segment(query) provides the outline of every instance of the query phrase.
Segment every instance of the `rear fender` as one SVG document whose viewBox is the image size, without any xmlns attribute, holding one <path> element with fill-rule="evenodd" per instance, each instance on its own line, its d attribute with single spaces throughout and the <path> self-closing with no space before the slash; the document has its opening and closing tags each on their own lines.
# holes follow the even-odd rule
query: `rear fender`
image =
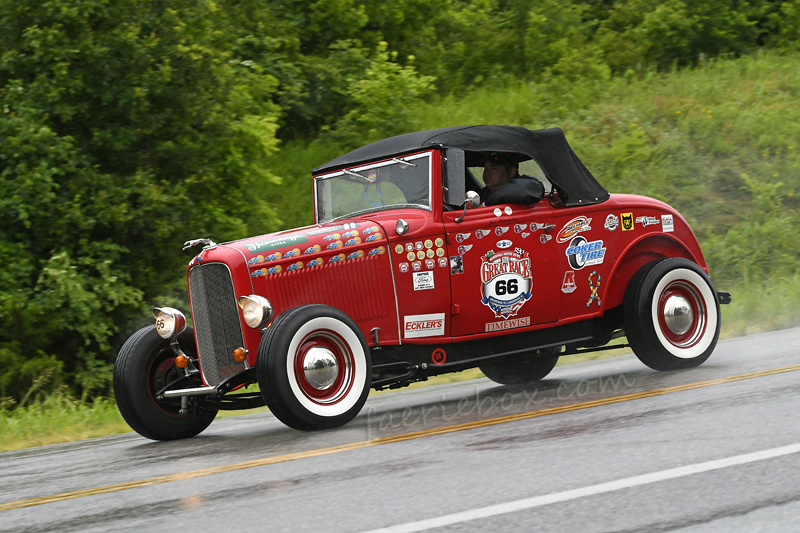
<svg viewBox="0 0 800 533">
<path fill-rule="evenodd" d="M 636 271 L 645 264 L 651 261 L 668 257 L 681 257 L 696 263 L 707 272 L 707 268 L 703 257 L 694 255 L 686 245 L 673 236 L 665 234 L 657 234 L 655 235 L 647 235 L 632 243 L 623 253 L 620 259 L 616 264 L 611 276 L 611 283 L 605 297 L 604 305 L 605 309 L 611 309 L 622 304 L 626 288 Z"/>
</svg>

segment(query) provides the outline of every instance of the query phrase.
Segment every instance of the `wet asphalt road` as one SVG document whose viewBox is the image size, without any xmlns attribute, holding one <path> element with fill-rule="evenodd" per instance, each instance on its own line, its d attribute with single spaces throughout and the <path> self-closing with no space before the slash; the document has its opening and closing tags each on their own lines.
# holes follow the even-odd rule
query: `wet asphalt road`
<svg viewBox="0 0 800 533">
<path fill-rule="evenodd" d="M 421 530 L 442 524 L 436 531 L 681 531 L 704 532 L 753 531 L 800 531 L 800 369 L 784 370 L 800 363 L 800 329 L 723 341 L 706 364 L 690 371 L 659 373 L 647 369 L 633 355 L 560 367 L 537 387 L 511 388 L 480 380 L 372 396 L 357 419 L 342 429 L 304 434 L 284 427 L 267 413 L 218 420 L 202 435 L 185 441 L 156 443 L 132 434 L 0 454 L 0 532 L 79 531 L 364 531 L 439 518 L 397 530 Z M 10 509 L 2 504 L 56 495 L 48 503 Z"/>
</svg>

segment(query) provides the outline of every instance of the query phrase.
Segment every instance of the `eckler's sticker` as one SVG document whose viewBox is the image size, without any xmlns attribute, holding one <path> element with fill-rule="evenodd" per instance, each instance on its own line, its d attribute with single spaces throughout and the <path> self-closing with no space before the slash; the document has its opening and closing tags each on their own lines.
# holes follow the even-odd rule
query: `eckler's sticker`
<svg viewBox="0 0 800 533">
<path fill-rule="evenodd" d="M 404 338 L 417 338 L 444 335 L 444 327 L 445 317 L 444 313 L 435 313 L 433 314 L 404 316 Z"/>
<path fill-rule="evenodd" d="M 431 269 L 435 268 L 436 261 L 433 259 L 426 259 L 425 264 L 425 265 L 427 269 Z"/>
<path fill-rule="evenodd" d="M 496 318 L 508 318 L 517 314 L 520 309 L 530 298 L 533 285 L 530 259 L 527 252 L 517 247 L 514 251 L 504 251 L 481 257 L 481 303 L 489 307 L 494 313 Z"/>
<path fill-rule="evenodd" d="M 501 240 L 496 243 L 496 246 L 501 249 L 504 249 L 509 248 L 513 245 L 512 241 L 508 240 Z"/>
<path fill-rule="evenodd" d="M 455 239 L 457 243 L 461 243 L 463 242 L 470 237 L 471 233 L 460 233 L 456 234 Z"/>
<path fill-rule="evenodd" d="M 434 289 L 434 277 L 432 271 L 424 271 L 420 272 L 416 272 L 412 274 L 413 286 L 414 291 Z"/>
<path fill-rule="evenodd" d="M 432 362 L 436 365 L 443 365 L 446 360 L 446 351 L 442 348 L 436 348 L 432 353 L 431 358 Z"/>
<path fill-rule="evenodd" d="M 403 273 L 407 273 L 409 270 L 409 265 L 407 262 L 403 262 L 398 265 L 398 267 L 400 272 Z"/>
<path fill-rule="evenodd" d="M 619 224 L 619 218 L 613 214 L 609 214 L 605 221 L 604 228 L 610 231 L 614 231 L 618 228 Z"/>
<path fill-rule="evenodd" d="M 636 222 L 642 224 L 644 228 L 650 225 L 656 225 L 660 223 L 657 218 L 653 216 L 641 216 L 636 218 Z"/>
<path fill-rule="evenodd" d="M 575 270 L 579 270 L 588 265 L 594 265 L 603 263 L 606 250 L 603 246 L 603 241 L 599 240 L 588 242 L 583 236 L 578 236 L 573 239 L 565 252 L 568 258 L 570 266 Z"/>
<path fill-rule="evenodd" d="M 447 267 L 448 265 L 448 258 L 444 257 L 440 257 L 438 260 L 438 263 L 439 267 Z"/>
<path fill-rule="evenodd" d="M 414 251 L 414 244 L 410 242 L 405 244 L 405 249 L 407 252 L 411 252 Z"/>
<path fill-rule="evenodd" d="M 530 326 L 530 317 L 520 317 L 520 318 L 505 320 L 505 321 L 486 323 L 485 326 L 485 332 L 490 332 L 501 331 L 516 328 Z"/>
<path fill-rule="evenodd" d="M 632 213 L 621 213 L 621 219 L 622 231 L 630 231 L 634 229 L 634 221 Z"/>
<path fill-rule="evenodd" d="M 414 261 L 412 264 L 412 270 L 415 272 L 421 271 L 422 267 L 421 261 Z"/>
<path fill-rule="evenodd" d="M 591 230 L 591 219 L 584 216 L 578 216 L 567 222 L 557 235 L 557 242 L 562 243 L 566 242 L 579 233 Z"/>
<path fill-rule="evenodd" d="M 576 284 L 574 271 L 566 271 L 562 285 L 561 291 L 564 293 L 569 294 L 575 291 L 577 287 Z"/>
<path fill-rule="evenodd" d="M 499 208 L 495 208 L 494 211 L 494 215 L 498 217 L 502 216 L 502 212 Z"/>
<path fill-rule="evenodd" d="M 458 253 L 463 256 L 465 253 L 472 249 L 473 245 L 462 245 L 458 247 Z"/>
<path fill-rule="evenodd" d="M 662 231 L 665 232 L 673 232 L 674 230 L 673 215 L 669 214 L 661 215 Z"/>
<path fill-rule="evenodd" d="M 496 227 L 495 229 L 495 233 L 497 236 L 501 236 L 505 233 L 509 231 L 510 227 Z"/>
<path fill-rule="evenodd" d="M 419 251 L 419 250 L 423 250 L 424 246 L 422 241 L 417 241 L 414 246 L 415 246 L 415 249 Z"/>
<path fill-rule="evenodd" d="M 478 229 L 480 230 L 476 230 L 476 238 L 481 239 L 486 236 L 491 234 L 491 230 L 482 230 Z"/>
</svg>

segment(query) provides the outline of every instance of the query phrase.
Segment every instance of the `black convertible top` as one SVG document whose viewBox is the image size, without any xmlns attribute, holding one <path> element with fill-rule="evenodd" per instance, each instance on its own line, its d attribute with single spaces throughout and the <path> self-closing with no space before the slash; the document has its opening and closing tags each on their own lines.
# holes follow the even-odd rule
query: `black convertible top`
<svg viewBox="0 0 800 533">
<path fill-rule="evenodd" d="M 481 153 L 496 152 L 515 154 L 520 162 L 533 159 L 553 184 L 566 206 L 597 204 L 609 198 L 609 193 L 599 183 L 573 152 L 560 128 L 536 130 L 510 126 L 487 126 L 483 125 L 442 128 L 411 133 L 384 139 L 359 148 L 313 169 L 314 176 L 356 165 L 433 147 L 461 149 L 465 151 L 468 163 L 480 164 Z"/>
</svg>

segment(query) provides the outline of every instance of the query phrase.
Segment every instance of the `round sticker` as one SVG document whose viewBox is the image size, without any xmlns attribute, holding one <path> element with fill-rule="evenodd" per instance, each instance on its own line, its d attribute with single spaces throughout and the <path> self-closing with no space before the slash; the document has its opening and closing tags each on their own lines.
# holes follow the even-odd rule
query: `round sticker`
<svg viewBox="0 0 800 533">
<path fill-rule="evenodd" d="M 409 261 L 413 261 L 415 259 L 416 255 L 413 251 L 407 253 L 407 258 Z"/>
<path fill-rule="evenodd" d="M 443 257 L 445 254 L 445 252 L 443 248 L 437 248 L 436 253 L 437 256 L 439 257 Z"/>
<path fill-rule="evenodd" d="M 512 214 L 512 210 L 510 206 L 506 206 L 504 209 L 504 211 L 506 215 L 510 215 Z"/>
<path fill-rule="evenodd" d="M 425 252 L 420 250 L 420 251 L 417 252 L 417 258 L 421 260 L 425 258 Z"/>
<path fill-rule="evenodd" d="M 433 242 L 431 239 L 427 239 L 424 243 L 425 248 L 429 249 L 433 247 Z"/>
<path fill-rule="evenodd" d="M 500 217 L 502 215 L 502 211 L 498 208 L 495 208 L 494 211 L 495 216 Z"/>
<path fill-rule="evenodd" d="M 443 244 L 443 239 L 441 238 L 436 238 L 435 243 L 435 244 L 437 247 L 441 247 Z"/>
<path fill-rule="evenodd" d="M 433 258 L 435 254 L 433 250 L 432 249 L 428 249 L 426 252 L 427 257 L 429 258 Z"/>
<path fill-rule="evenodd" d="M 402 253 L 404 249 L 402 245 L 398 244 L 397 246 L 396 244 L 395 251 L 396 253 L 400 254 Z"/>
</svg>

